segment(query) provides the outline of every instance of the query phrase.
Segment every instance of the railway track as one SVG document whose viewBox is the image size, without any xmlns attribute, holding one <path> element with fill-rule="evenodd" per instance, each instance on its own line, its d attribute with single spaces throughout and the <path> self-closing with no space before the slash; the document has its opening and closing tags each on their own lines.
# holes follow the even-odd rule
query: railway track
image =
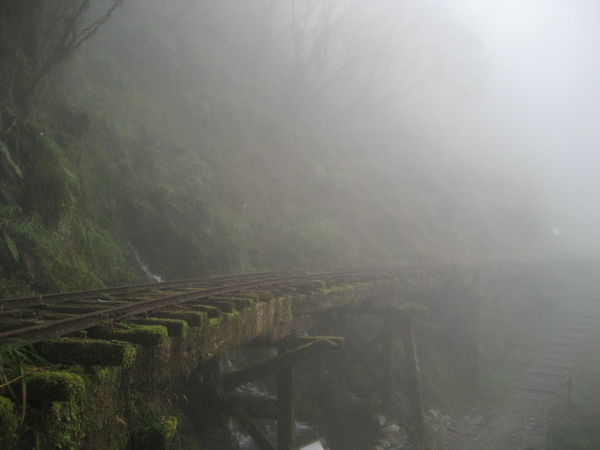
<svg viewBox="0 0 600 450">
<path fill-rule="evenodd" d="M 3 299 L 0 300 L 0 348 L 13 348 L 36 343 L 100 325 L 155 311 L 175 305 L 191 309 L 198 306 L 212 306 L 231 313 L 231 303 L 213 298 L 246 290 L 270 288 L 313 280 L 322 280 L 330 278 L 361 277 L 365 279 L 375 276 L 427 278 L 438 277 L 461 270 L 472 273 L 510 267 L 515 264 L 497 262 L 476 266 L 417 266 L 393 269 L 389 268 L 365 268 L 326 270 L 298 270 L 231 275 L 114 287 L 92 290 Z"/>
</svg>

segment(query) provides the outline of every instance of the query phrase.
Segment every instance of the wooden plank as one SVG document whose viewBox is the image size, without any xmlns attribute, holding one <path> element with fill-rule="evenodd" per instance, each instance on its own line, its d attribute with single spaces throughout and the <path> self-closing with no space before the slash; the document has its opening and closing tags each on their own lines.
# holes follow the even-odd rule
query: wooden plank
<svg viewBox="0 0 600 450">
<path fill-rule="evenodd" d="M 301 346 L 293 350 L 281 354 L 276 357 L 247 368 L 228 374 L 222 377 L 221 384 L 225 390 L 232 390 L 239 386 L 265 376 L 276 371 L 286 364 L 294 364 L 308 358 L 330 349 L 340 348 L 339 343 L 325 338 L 312 343 Z"/>
</svg>

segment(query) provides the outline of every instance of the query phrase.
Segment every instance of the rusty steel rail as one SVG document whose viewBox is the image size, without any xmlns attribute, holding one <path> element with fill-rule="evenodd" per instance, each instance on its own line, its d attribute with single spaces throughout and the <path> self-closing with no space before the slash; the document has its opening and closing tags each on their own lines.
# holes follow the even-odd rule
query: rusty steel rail
<svg viewBox="0 0 600 450">
<path fill-rule="evenodd" d="M 153 311 L 169 306 L 197 300 L 205 299 L 211 296 L 238 292 L 244 289 L 254 288 L 281 283 L 286 283 L 305 280 L 312 277 L 335 276 L 348 276 L 360 273 L 364 274 L 366 270 L 359 270 L 338 272 L 331 271 L 321 272 L 308 272 L 304 271 L 300 274 L 296 271 L 292 274 L 282 276 L 278 273 L 260 274 L 248 274 L 241 277 L 249 280 L 170 295 L 166 295 L 158 298 L 139 301 L 126 305 L 100 310 L 93 312 L 41 323 L 11 330 L 0 333 L 0 346 L 6 348 L 13 348 L 31 344 L 50 339 L 112 321 Z M 67 293 L 64 301 L 77 300 L 96 297 L 100 294 L 108 292 L 121 292 L 124 287 L 111 290 L 98 290 Z M 203 281 L 211 281 L 237 278 L 233 277 L 218 277 L 210 279 L 203 279 Z M 53 304 L 61 303 L 60 294 L 54 294 L 50 297 L 56 300 Z M 180 287 L 189 285 L 182 282 L 174 282 L 171 286 Z"/>
<path fill-rule="evenodd" d="M 280 284 L 322 278 L 375 275 L 430 277 L 451 274 L 458 270 L 474 272 L 513 265 L 505 263 L 491 263 L 485 265 L 417 266 L 398 268 L 372 268 L 288 271 L 245 274 L 135 285 L 83 291 L 6 299 L 0 300 L 0 312 L 20 312 L 19 307 L 26 310 L 107 296 L 114 296 L 123 294 L 140 295 L 165 291 L 163 296 L 131 302 L 130 304 L 108 308 L 64 318 L 39 323 L 6 331 L 0 333 L 0 348 L 16 348 L 54 338 L 102 324 L 121 320 L 128 317 L 146 313 L 170 306 L 205 299 L 211 296 L 229 294 L 247 289 L 258 288 Z M 193 288 L 203 286 L 196 290 L 168 294 L 169 290 Z"/>
<path fill-rule="evenodd" d="M 221 276 L 189 279 L 170 281 L 118 286 L 89 290 L 76 291 L 61 293 L 42 294 L 35 296 L 29 296 L 0 299 L 0 312 L 40 305 L 48 305 L 108 295 L 117 295 L 131 293 L 133 294 L 151 290 L 163 290 L 178 287 L 191 287 L 206 284 L 211 284 L 233 280 L 248 279 L 257 279 L 260 277 L 270 277 L 278 275 L 289 275 L 307 272 L 293 271 L 282 271 L 280 272 L 271 272 L 231 275 L 225 275 Z"/>
</svg>

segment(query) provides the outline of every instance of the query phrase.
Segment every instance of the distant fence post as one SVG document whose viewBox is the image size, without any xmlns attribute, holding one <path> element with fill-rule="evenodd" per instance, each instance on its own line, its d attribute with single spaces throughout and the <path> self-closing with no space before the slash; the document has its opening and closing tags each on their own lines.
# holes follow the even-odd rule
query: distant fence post
<svg viewBox="0 0 600 450">
<path fill-rule="evenodd" d="M 419 367 L 418 362 L 414 331 L 412 325 L 412 315 L 408 315 L 402 318 L 402 333 L 407 371 L 408 385 L 407 394 L 409 398 L 410 405 L 415 428 L 420 437 L 424 437 L 426 429 L 425 424 L 425 418 L 423 402 Z"/>
</svg>

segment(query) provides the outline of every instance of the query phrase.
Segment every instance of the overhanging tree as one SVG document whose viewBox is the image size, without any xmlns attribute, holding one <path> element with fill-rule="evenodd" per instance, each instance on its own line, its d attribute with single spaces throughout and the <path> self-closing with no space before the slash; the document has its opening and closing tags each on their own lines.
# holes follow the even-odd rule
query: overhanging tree
<svg viewBox="0 0 600 450">
<path fill-rule="evenodd" d="M 0 5 L 0 58 L 2 62 L 0 72 L 0 102 L 2 117 L 9 110 L 25 106 L 38 85 L 50 71 L 68 57 L 87 40 L 108 20 L 115 9 L 122 4 L 124 0 L 108 0 L 104 10 L 92 11 L 91 0 L 5 0 Z M 4 133 L 12 124 L 2 124 Z"/>
</svg>

